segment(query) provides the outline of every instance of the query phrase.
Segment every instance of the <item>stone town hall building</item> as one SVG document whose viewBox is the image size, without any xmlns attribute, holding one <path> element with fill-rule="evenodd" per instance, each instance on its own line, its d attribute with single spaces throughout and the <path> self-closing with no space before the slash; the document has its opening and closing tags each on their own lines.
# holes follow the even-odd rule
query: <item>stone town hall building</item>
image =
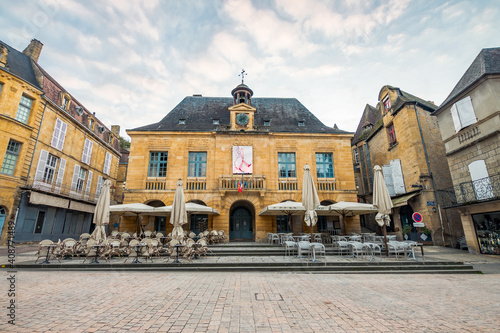
<svg viewBox="0 0 500 333">
<path fill-rule="evenodd" d="M 205 97 L 198 95 L 186 97 L 159 122 L 126 131 L 131 138 L 130 154 L 126 184 L 124 191 L 124 203 L 140 202 L 154 206 L 172 205 L 177 179 L 183 179 L 186 201 L 206 205 L 219 210 L 221 215 L 207 216 L 192 216 L 187 228 L 197 232 L 205 228 L 223 230 L 232 239 L 261 240 L 267 237 L 267 232 L 287 231 L 296 233 L 309 230 L 298 215 L 289 225 L 285 217 L 259 216 L 259 212 L 267 206 L 289 200 L 301 201 L 304 164 L 310 164 L 320 200 L 324 205 L 340 201 L 356 201 L 355 183 L 351 159 L 350 141 L 353 134 L 339 129 L 326 126 L 295 98 L 253 98 L 253 91 L 243 82 L 231 91 L 232 97 Z M 172 227 L 164 217 L 151 217 L 143 220 L 146 229 L 170 232 Z M 321 217 L 317 228 L 321 230 L 333 229 L 338 226 L 336 217 Z M 358 218 L 347 219 L 346 232 L 360 232 L 360 227 Z M 120 230 L 134 230 L 135 219 L 124 219 L 120 222 Z"/>
</svg>

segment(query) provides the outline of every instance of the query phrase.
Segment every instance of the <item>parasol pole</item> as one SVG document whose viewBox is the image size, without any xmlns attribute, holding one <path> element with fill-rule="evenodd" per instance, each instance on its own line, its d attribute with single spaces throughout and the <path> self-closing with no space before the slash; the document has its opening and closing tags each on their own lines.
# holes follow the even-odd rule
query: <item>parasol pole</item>
<svg viewBox="0 0 500 333">
<path fill-rule="evenodd" d="M 384 225 L 381 227 L 383 232 L 384 238 L 385 250 L 387 258 L 388 256 L 388 251 L 387 240 L 386 229 L 386 225 L 384 221 Z"/>
</svg>

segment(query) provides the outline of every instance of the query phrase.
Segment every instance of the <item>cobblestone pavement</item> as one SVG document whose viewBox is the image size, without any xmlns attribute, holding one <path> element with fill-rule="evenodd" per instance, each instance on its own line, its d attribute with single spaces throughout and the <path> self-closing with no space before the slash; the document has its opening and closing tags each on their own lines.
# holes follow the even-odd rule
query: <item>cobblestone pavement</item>
<svg viewBox="0 0 500 333">
<path fill-rule="evenodd" d="M 9 287 L 8 272 L 1 269 L 0 296 L 1 313 L 0 332 L 389 332 L 497 332 L 500 319 L 500 280 L 498 274 L 484 275 L 352 275 L 265 273 L 110 272 L 22 271 L 15 273 L 15 298 L 6 297 Z M 16 309 L 15 327 L 7 323 L 7 309 L 10 299 L 15 299 Z"/>
</svg>

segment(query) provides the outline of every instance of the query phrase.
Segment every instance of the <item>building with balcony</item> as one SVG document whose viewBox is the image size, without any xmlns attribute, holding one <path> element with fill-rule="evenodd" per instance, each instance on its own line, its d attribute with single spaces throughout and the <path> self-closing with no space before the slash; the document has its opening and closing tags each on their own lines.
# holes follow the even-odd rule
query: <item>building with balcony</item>
<svg viewBox="0 0 500 333">
<path fill-rule="evenodd" d="M 500 48 L 487 48 L 480 52 L 445 100 L 433 113 L 438 119 L 441 135 L 445 145 L 447 158 L 453 181 L 453 186 L 443 193 L 443 201 L 448 209 L 459 212 L 469 251 L 474 253 L 495 254 L 500 254 L 500 161 L 498 157 L 500 153 Z"/>
<path fill-rule="evenodd" d="M 439 200 L 439 191 L 451 186 L 451 177 L 445 155 L 444 145 L 439 135 L 439 129 L 435 118 L 430 115 L 437 107 L 434 103 L 421 99 L 398 88 L 386 85 L 380 90 L 376 107 L 367 104 L 352 141 L 352 155 L 358 192 L 361 201 L 372 203 L 373 181 L 373 166 L 380 165 L 383 169 L 383 173 L 394 207 L 388 232 L 396 234 L 403 239 L 403 227 L 410 240 L 432 242 L 437 245 L 452 244 L 463 234 L 458 216 L 454 217 L 452 212 L 444 211 Z M 414 229 L 412 215 L 416 212 L 421 213 L 426 228 Z M 375 231 L 381 230 L 372 217 L 367 218 L 362 217 L 362 226 Z"/>
<path fill-rule="evenodd" d="M 0 82 L 0 161 L 2 165 L 0 173 L 0 182 L 2 190 L 0 194 L 0 220 L 4 225 L 2 235 L 4 241 L 9 227 L 15 226 L 15 241 L 38 241 L 42 239 L 63 239 L 69 237 L 77 237 L 83 232 L 90 232 L 93 226 L 91 223 L 95 205 L 105 179 L 110 179 L 114 183 L 117 176 L 118 163 L 120 158 L 118 134 L 112 132 L 41 67 L 37 62 L 43 46 L 38 40 L 33 40 L 22 53 L 4 43 L 0 44 L 1 51 Z"/>
<path fill-rule="evenodd" d="M 191 216 L 188 229 L 198 232 L 205 228 L 224 230 L 231 240 L 262 240 L 267 238 L 267 232 L 307 232 L 303 219 L 297 215 L 290 224 L 286 216 L 259 216 L 259 212 L 269 205 L 289 200 L 301 202 L 304 167 L 306 163 L 310 165 L 321 202 L 327 204 L 339 201 L 356 201 L 356 195 L 352 166 L 350 162 L 350 141 L 353 133 L 326 126 L 295 98 L 254 98 L 252 90 L 243 82 L 231 91 L 231 97 L 205 97 L 198 95 L 186 97 L 159 122 L 126 131 L 131 138 L 131 143 L 124 199 L 125 203 L 139 202 L 155 206 L 172 205 L 177 179 L 183 179 L 186 201 L 206 205 L 219 210 L 221 215 L 211 216 Z M 151 217 L 142 221 L 146 228 L 169 232 L 172 227 L 164 217 Z M 318 226 L 319 230 L 333 229 L 339 218 L 321 217 Z M 347 221 L 346 231 L 360 232 L 359 219 L 353 218 Z M 120 224 L 120 230 L 135 230 L 135 219 L 124 220 Z"/>
</svg>

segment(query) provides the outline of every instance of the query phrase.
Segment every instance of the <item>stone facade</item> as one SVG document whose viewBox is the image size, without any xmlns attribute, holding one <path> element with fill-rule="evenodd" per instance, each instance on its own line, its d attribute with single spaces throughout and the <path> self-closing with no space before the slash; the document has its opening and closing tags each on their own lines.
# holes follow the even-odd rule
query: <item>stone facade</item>
<svg viewBox="0 0 500 333">
<path fill-rule="evenodd" d="M 7 186 L 0 193 L 0 207 L 7 211 L 7 220 L 15 225 L 15 241 L 39 241 L 46 238 L 55 240 L 70 237 L 78 237 L 83 232 L 88 232 L 91 228 L 92 215 L 100 189 L 105 179 L 110 179 L 113 184 L 117 176 L 118 162 L 120 158 L 118 137 L 108 129 L 91 113 L 50 76 L 37 62 L 42 46 L 39 41 L 33 40 L 23 53 L 7 46 L 9 51 L 6 57 L 6 67 L 0 68 L 0 81 L 3 85 L 0 97 L 0 106 L 3 111 L 0 127 L 0 159 L 5 166 L 8 156 L 8 143 L 12 140 L 21 144 L 13 174 L 9 174 L 4 167 L 0 176 L 2 186 Z M 22 101 L 22 96 L 32 99 L 31 107 L 23 109 L 27 115 L 27 119 L 19 118 Z M 1 239 L 5 241 L 7 228 L 5 223 Z"/>
<path fill-rule="evenodd" d="M 500 233 L 500 162 L 498 158 L 500 151 L 500 48 L 492 48 L 481 51 L 454 88 L 448 97 L 434 113 L 439 122 L 440 134 L 445 144 L 447 157 L 453 181 L 453 186 L 448 193 L 447 210 L 460 213 L 469 252 L 476 253 L 500 254 L 500 245 L 497 238 Z"/>
<path fill-rule="evenodd" d="M 208 216 L 208 229 L 224 230 L 231 237 L 233 216 L 238 209 L 243 207 L 250 213 L 251 232 L 245 238 L 259 241 L 267 238 L 267 232 L 277 232 L 277 221 L 275 216 L 260 216 L 259 212 L 267 206 L 288 200 L 301 201 L 304 164 L 309 164 L 317 185 L 320 200 L 326 203 L 341 201 L 356 201 L 353 171 L 350 161 L 350 133 L 326 127 L 315 118 L 308 121 L 309 111 L 305 112 L 305 132 L 300 134 L 302 115 L 295 122 L 296 132 L 290 130 L 272 131 L 285 126 L 280 114 L 264 113 L 269 109 L 298 102 L 286 100 L 253 100 L 233 105 L 230 99 L 188 97 L 161 122 L 148 127 L 126 131 L 131 138 L 131 144 L 124 203 L 139 202 L 154 205 L 172 205 L 177 179 L 183 179 L 186 201 L 204 204 L 220 211 L 220 215 Z M 248 174 L 233 174 L 233 148 L 238 146 L 252 147 L 252 172 Z M 168 152 L 168 164 L 165 178 L 148 177 L 148 168 L 151 152 Z M 192 177 L 189 173 L 189 158 L 191 152 L 206 152 L 206 173 L 200 177 Z M 332 154 L 334 177 L 317 178 L 316 153 Z M 278 165 L 278 153 L 293 153 L 295 157 L 294 166 L 297 173 L 292 177 L 280 177 Z M 165 125 L 178 109 L 182 109 L 186 124 L 184 130 L 169 129 L 157 131 L 152 129 Z M 196 115 L 196 122 L 209 121 L 212 125 L 212 118 L 217 116 L 217 123 L 212 130 L 191 130 L 189 123 L 190 115 Z M 293 233 L 309 231 L 299 215 L 293 218 Z M 347 231 L 360 232 L 359 218 L 347 220 Z M 135 219 L 122 219 L 120 230 L 135 230 Z M 142 222 L 149 229 L 153 229 L 158 218 L 151 217 Z M 238 114 L 244 112 L 250 116 L 247 124 L 237 122 Z M 317 123 L 326 133 L 307 128 Z M 207 106 L 212 100 L 217 101 L 208 111 Z M 164 231 L 169 232 L 173 226 L 168 223 Z M 241 193 L 237 190 L 241 182 L 243 188 Z M 187 105 L 196 105 L 189 111 Z M 291 108 L 289 117 L 295 117 Z M 268 120 L 268 125 L 259 126 Z M 174 121 L 169 126 L 178 126 Z"/>
<path fill-rule="evenodd" d="M 367 169 L 377 165 L 391 167 L 383 170 L 386 174 L 390 169 L 394 177 L 395 192 L 391 194 L 394 203 L 393 216 L 394 226 L 389 230 L 403 238 L 402 229 L 404 225 L 413 223 L 411 217 L 412 212 L 420 212 L 427 229 L 431 232 L 431 238 L 434 244 L 451 244 L 463 234 L 458 216 L 450 216 L 443 210 L 439 214 L 440 204 L 438 191 L 451 187 L 451 177 L 445 155 L 444 145 L 439 135 L 439 129 L 436 119 L 430 115 L 436 106 L 394 87 L 384 85 L 379 94 L 379 102 L 376 107 L 367 106 L 353 141 L 353 152 L 355 165 L 361 186 L 357 188 L 363 202 L 371 202 L 371 196 L 373 179 L 365 179 L 370 176 Z M 359 155 L 369 149 L 369 162 L 366 157 L 360 160 Z M 416 229 L 412 229 L 411 237 L 420 240 Z M 366 225 L 375 230 L 379 228 L 372 221 Z M 426 153 L 430 163 L 426 162 Z M 359 163 L 364 163 L 362 168 Z"/>
</svg>

